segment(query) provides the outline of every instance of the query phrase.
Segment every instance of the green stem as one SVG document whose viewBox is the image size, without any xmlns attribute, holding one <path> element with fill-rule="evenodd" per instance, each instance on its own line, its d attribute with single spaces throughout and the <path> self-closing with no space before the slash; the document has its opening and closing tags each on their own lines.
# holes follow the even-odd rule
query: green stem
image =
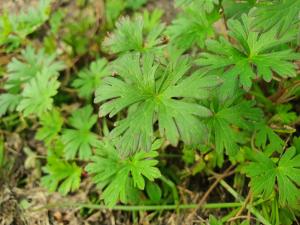
<svg viewBox="0 0 300 225">
<path fill-rule="evenodd" d="M 220 183 L 233 197 L 239 201 L 242 201 L 241 197 L 228 183 L 223 180 L 221 180 Z"/>
<path fill-rule="evenodd" d="M 64 203 L 60 204 L 56 203 L 57 204 L 50 204 L 37 209 L 33 209 L 33 211 L 39 211 L 43 209 L 60 208 L 86 208 L 104 210 L 109 210 L 130 211 L 153 211 L 157 210 L 159 211 L 166 210 L 187 209 L 194 209 L 200 206 L 197 205 L 199 204 L 194 204 L 172 205 L 117 205 L 110 208 L 110 207 L 103 205 L 84 203 Z M 211 209 L 230 208 L 241 207 L 243 203 L 235 202 L 230 202 L 226 203 L 208 203 L 201 206 L 201 208 L 206 209 Z"/>
<path fill-rule="evenodd" d="M 179 197 L 176 186 L 173 182 L 164 176 L 162 175 L 160 178 L 161 180 L 171 188 L 175 204 L 178 205 L 179 201 Z"/>
<path fill-rule="evenodd" d="M 246 208 L 259 220 L 262 224 L 267 225 L 271 225 L 271 223 L 266 220 L 252 205 L 248 205 Z"/>
</svg>

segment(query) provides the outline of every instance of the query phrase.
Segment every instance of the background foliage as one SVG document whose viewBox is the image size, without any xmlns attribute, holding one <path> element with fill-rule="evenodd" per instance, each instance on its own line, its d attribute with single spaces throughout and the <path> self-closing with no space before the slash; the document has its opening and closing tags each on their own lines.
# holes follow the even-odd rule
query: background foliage
<svg viewBox="0 0 300 225">
<path fill-rule="evenodd" d="M 300 172 L 299 103 L 300 91 L 299 60 L 300 0 L 242 0 L 178 0 L 174 1 L 120 0 L 99 1 L 87 0 L 66 1 L 38 0 L 29 6 L 5 3 L 0 9 L 0 191 L 0 206 L 8 203 L 13 206 L 6 211 L 0 208 L 0 224 L 25 224 L 25 220 L 48 220 L 51 213 L 57 223 L 68 220 L 70 224 L 94 224 L 91 218 L 104 224 L 111 224 L 108 219 L 97 213 L 104 209 L 118 210 L 117 224 L 168 224 L 271 224 L 282 225 L 297 224 L 300 211 Z M 54 203 L 29 200 L 30 194 L 23 193 L 44 187 L 42 194 L 58 198 Z M 69 208 L 78 207 L 68 219 L 60 208 Z M 42 212 L 40 207 L 46 207 L 50 215 L 34 214 L 30 211 Z"/>
</svg>

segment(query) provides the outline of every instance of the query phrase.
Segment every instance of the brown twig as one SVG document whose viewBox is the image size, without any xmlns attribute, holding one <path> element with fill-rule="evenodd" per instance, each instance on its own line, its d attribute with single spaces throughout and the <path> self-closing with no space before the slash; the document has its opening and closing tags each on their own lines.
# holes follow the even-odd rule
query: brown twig
<svg viewBox="0 0 300 225">
<path fill-rule="evenodd" d="M 249 202 L 252 196 L 252 195 L 251 191 L 250 191 L 247 196 L 242 206 L 238 212 L 237 212 L 235 216 L 230 219 L 229 221 L 231 221 L 233 225 L 233 220 L 235 220 L 239 218 L 243 217 L 245 216 L 241 216 L 242 213 L 246 207 L 248 202 Z"/>
<path fill-rule="evenodd" d="M 251 216 L 248 218 L 248 216 L 236 216 L 234 217 L 233 217 L 227 221 L 229 222 L 233 222 L 234 220 L 241 219 L 246 219 L 249 220 L 247 219 L 258 221 L 258 222 L 260 221 L 256 218 Z"/>
<path fill-rule="evenodd" d="M 248 222 L 250 223 L 251 218 L 251 214 L 250 210 L 248 210 L 247 217 Z M 252 204 L 253 200 L 253 195 L 252 194 L 250 195 L 249 204 Z"/>
<path fill-rule="evenodd" d="M 223 174 L 216 174 L 215 172 L 211 171 L 208 172 L 212 174 L 213 174 L 216 179 L 214 182 L 205 193 L 198 203 L 198 207 L 196 207 L 188 217 L 189 220 L 194 214 L 195 216 L 196 211 L 202 206 L 207 199 L 210 194 L 215 188 L 221 180 L 227 177 L 232 175 L 232 174 L 236 171 L 232 170 L 234 166 L 232 164 L 231 166 L 227 168 Z"/>
</svg>

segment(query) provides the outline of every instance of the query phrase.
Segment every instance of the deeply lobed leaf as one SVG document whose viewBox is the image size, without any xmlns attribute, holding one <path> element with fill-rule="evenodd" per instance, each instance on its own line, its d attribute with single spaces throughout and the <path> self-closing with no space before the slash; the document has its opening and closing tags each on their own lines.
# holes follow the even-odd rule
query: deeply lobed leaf
<svg viewBox="0 0 300 225">
<path fill-rule="evenodd" d="M 127 200 L 126 186 L 130 184 L 130 179 L 132 179 L 134 187 L 143 190 L 145 187 L 145 178 L 151 181 L 161 176 L 160 171 L 155 167 L 159 161 L 153 159 L 159 155 L 154 149 L 155 143 L 149 152 L 142 151 L 137 153 L 128 159 L 122 159 L 119 155 L 114 147 L 106 141 L 99 144 L 96 151 L 96 155 L 92 157 L 92 162 L 87 165 L 86 169 L 93 177 L 94 182 L 98 184 L 104 190 L 102 194 L 102 199 L 104 199 L 105 204 L 111 207 L 115 205 L 120 198 L 125 203 Z"/>
<path fill-rule="evenodd" d="M 145 26 L 143 19 L 140 15 L 131 20 L 127 17 L 122 18 L 117 22 L 116 26 L 116 30 L 112 33 L 104 40 L 103 44 L 105 49 L 114 54 L 125 53 L 132 51 L 139 52 L 143 52 L 153 50 L 161 44 L 159 37 L 164 29 L 164 25 L 158 24 L 150 30 Z"/>
<path fill-rule="evenodd" d="M 283 49 L 280 48 L 282 45 L 291 41 L 295 38 L 296 33 L 292 30 L 286 33 L 282 36 L 278 37 L 276 28 L 263 32 L 258 32 L 251 29 L 250 24 L 250 18 L 244 14 L 242 17 L 242 22 L 233 19 L 229 20 L 228 25 L 230 31 L 229 35 L 237 41 L 237 46 L 222 38 L 218 41 L 214 40 L 207 41 L 207 47 L 210 52 L 202 53 L 198 63 L 209 70 L 222 69 L 228 71 L 225 73 L 229 76 L 233 76 L 238 77 L 241 85 L 247 89 L 251 87 L 253 78 L 259 77 L 269 82 L 273 77 L 273 72 L 283 78 L 292 77 L 296 77 L 296 66 L 293 62 L 293 60 L 298 59 L 300 55 L 292 50 L 286 47 Z"/>
<path fill-rule="evenodd" d="M 184 9 L 182 13 L 178 15 L 176 19 L 172 21 L 172 24 L 167 28 L 166 32 L 170 37 L 170 42 L 181 48 L 186 49 L 196 46 L 203 48 L 205 44 L 205 40 L 209 37 L 212 37 L 214 34 L 214 30 L 213 23 L 217 21 L 218 17 L 218 12 L 209 10 L 210 14 L 206 12 L 200 4 L 200 6 L 195 3 Z"/>
<path fill-rule="evenodd" d="M 108 75 L 109 71 L 107 65 L 107 61 L 104 59 L 98 59 L 90 64 L 89 68 L 81 70 L 78 74 L 78 78 L 76 79 L 72 82 L 72 86 L 78 89 L 78 94 L 80 97 L 87 98 L 87 99 L 91 97 L 95 90 L 99 87 L 101 80 L 101 78 Z"/>
<path fill-rule="evenodd" d="M 278 189 L 279 203 L 283 206 L 289 205 L 290 206 L 296 206 L 300 195 L 300 189 L 296 186 L 300 184 L 300 155 L 296 155 L 296 151 L 294 147 L 291 147 L 283 154 L 278 163 L 274 162 L 264 154 L 262 152 L 258 152 L 248 151 L 248 154 L 252 161 L 245 168 L 245 172 L 251 179 L 250 185 L 254 194 L 257 195 L 262 194 L 264 198 L 268 198 L 276 189 L 276 185 L 278 185 Z"/>
<path fill-rule="evenodd" d="M 215 76 L 208 77 L 196 72 L 188 77 L 186 75 L 191 66 L 187 58 L 179 56 L 172 59 L 166 66 L 162 66 L 156 62 L 153 55 L 149 54 L 142 57 L 138 54 L 133 54 L 124 56 L 115 62 L 115 71 L 118 76 L 104 78 L 102 83 L 96 92 L 95 102 L 104 102 L 100 107 L 100 116 L 108 115 L 111 117 L 124 109 L 128 109 L 128 117 L 116 123 L 116 127 L 112 132 L 112 137 L 120 137 L 119 147 L 122 148 L 123 154 L 129 154 L 138 150 L 143 149 L 148 150 L 154 137 L 153 125 L 157 122 L 159 127 L 160 135 L 165 137 L 175 146 L 179 139 L 187 143 L 192 144 L 199 143 L 203 137 L 205 127 L 198 118 L 210 116 L 211 112 L 206 108 L 195 102 L 197 99 L 206 98 L 209 89 L 219 84 L 220 80 Z"/>
<path fill-rule="evenodd" d="M 82 172 L 81 168 L 77 166 L 75 162 L 71 163 L 69 163 L 61 159 L 54 157 L 50 157 L 47 164 L 43 169 L 44 171 L 47 175 L 43 177 L 41 181 L 43 186 L 48 188 L 49 191 L 53 192 L 57 190 L 62 194 L 65 195 L 70 192 L 72 192 L 78 189 L 80 185 L 81 177 L 81 172 Z"/>
<path fill-rule="evenodd" d="M 17 110 L 22 112 L 26 116 L 33 114 L 40 116 L 45 112 L 52 109 L 53 105 L 53 96 L 57 94 L 57 90 L 60 84 L 55 77 L 48 80 L 46 74 L 40 73 L 34 78 L 30 80 L 30 81 L 25 87 L 21 95 L 22 99 L 17 107 Z"/>
<path fill-rule="evenodd" d="M 97 116 L 92 114 L 93 108 L 89 105 L 75 111 L 74 111 L 69 119 L 69 124 L 75 129 L 64 129 L 62 135 L 62 140 L 65 145 L 64 151 L 66 159 L 74 159 L 78 153 L 80 159 L 88 159 L 92 154 L 92 147 L 97 146 L 99 142 L 98 137 L 96 134 L 90 131 L 95 124 L 97 120 Z"/>
</svg>

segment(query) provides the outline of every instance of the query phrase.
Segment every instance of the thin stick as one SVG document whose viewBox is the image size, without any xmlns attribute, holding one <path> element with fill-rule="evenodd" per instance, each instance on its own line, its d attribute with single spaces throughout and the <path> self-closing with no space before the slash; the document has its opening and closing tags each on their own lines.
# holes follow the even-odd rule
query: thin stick
<svg viewBox="0 0 300 225">
<path fill-rule="evenodd" d="M 247 204 L 246 209 L 250 211 L 262 224 L 267 225 L 271 225 L 256 209 L 253 205 L 249 204 Z M 241 196 L 228 184 L 223 180 L 219 182 L 224 188 L 238 200 L 240 201 L 240 203 L 244 204 L 244 200 L 242 196 Z"/>
<path fill-rule="evenodd" d="M 216 179 L 212 185 L 209 188 L 203 196 L 199 202 L 198 205 L 188 217 L 189 220 L 196 212 L 197 210 L 198 209 L 203 207 L 204 203 L 210 194 L 222 179 L 226 178 L 226 177 L 231 175 L 232 174 L 231 168 L 232 170 L 233 166 L 229 166 L 231 167 L 227 168 L 223 174 L 217 176 L 218 175 L 214 175 L 216 176 Z M 216 174 L 213 171 L 209 171 L 209 173 L 211 173 Z"/>
<path fill-rule="evenodd" d="M 248 219 L 248 216 L 236 216 L 231 218 L 227 221 L 229 222 L 233 222 L 234 220 L 241 219 Z M 250 216 L 250 219 L 253 220 L 260 222 L 257 218 L 253 217 Z"/>
<path fill-rule="evenodd" d="M 249 218 L 246 216 L 241 216 L 242 213 L 246 207 L 251 198 L 251 192 L 249 192 L 244 202 L 242 207 L 240 209 L 236 214 L 235 216 L 230 219 L 229 220 L 228 222 L 238 219 L 242 217 L 244 217 Z"/>
<path fill-rule="evenodd" d="M 226 172 L 225 170 L 225 173 L 217 177 L 216 176 L 216 180 L 214 182 L 209 188 L 199 202 L 199 205 L 202 205 L 206 200 L 210 194 L 222 179 L 228 176 L 227 171 L 228 173 L 228 169 Z"/>
</svg>

